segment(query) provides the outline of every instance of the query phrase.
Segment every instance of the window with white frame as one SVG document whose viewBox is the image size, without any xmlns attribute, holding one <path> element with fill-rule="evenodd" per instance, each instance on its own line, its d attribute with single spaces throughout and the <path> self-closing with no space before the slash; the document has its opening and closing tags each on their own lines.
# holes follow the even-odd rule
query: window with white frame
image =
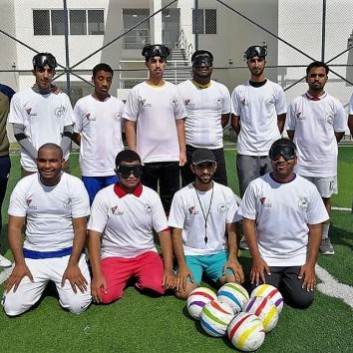
<svg viewBox="0 0 353 353">
<path fill-rule="evenodd" d="M 125 49 L 141 49 L 144 45 L 149 43 L 150 39 L 150 21 L 148 20 L 140 24 L 139 23 L 150 16 L 149 9 L 123 9 L 123 15 L 124 33 L 130 30 L 124 37 L 124 45 Z M 138 26 L 135 28 L 133 27 Z"/>
<path fill-rule="evenodd" d="M 193 12 L 193 34 L 217 34 L 217 10 L 215 9 L 194 9 Z"/>
<path fill-rule="evenodd" d="M 104 10 L 90 9 L 80 9 L 78 10 L 68 10 L 68 33 L 71 35 L 104 35 Z M 33 18 L 34 34 L 35 36 L 44 35 L 65 35 L 65 15 L 64 10 L 33 10 Z"/>
</svg>

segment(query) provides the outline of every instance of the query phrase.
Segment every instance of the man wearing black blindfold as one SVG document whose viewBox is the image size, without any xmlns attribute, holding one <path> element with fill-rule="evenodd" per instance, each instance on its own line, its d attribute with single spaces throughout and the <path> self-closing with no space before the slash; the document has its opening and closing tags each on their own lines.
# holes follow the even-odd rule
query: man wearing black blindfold
<svg viewBox="0 0 353 353">
<path fill-rule="evenodd" d="M 243 196 L 238 213 L 243 217 L 243 231 L 249 247 L 252 258 L 250 277 L 252 288 L 262 283 L 267 283 L 279 288 L 286 302 L 298 308 L 307 308 L 313 302 L 313 292 L 315 285 L 315 267 L 321 241 L 322 222 L 327 221 L 329 217 L 319 193 L 313 184 L 293 171 L 297 162 L 296 147 L 291 140 L 283 138 L 273 142 L 269 152 L 269 158 L 271 159 L 272 171 L 256 179 L 250 183 Z"/>
<path fill-rule="evenodd" d="M 15 94 L 11 102 L 9 118 L 9 122 L 13 124 L 14 135 L 21 147 L 21 156 L 22 176 L 28 175 L 37 172 L 36 160 L 38 148 L 46 143 L 54 143 L 60 145 L 63 150 L 65 161 L 68 161 L 71 145 L 71 139 L 73 131 L 73 110 L 68 96 L 51 84 L 54 77 L 57 64 L 55 57 L 49 53 L 39 53 L 34 56 L 32 61 L 33 67 L 32 73 L 35 77 L 35 84 L 30 88 Z M 68 165 L 66 162 L 64 170 L 68 170 Z"/>
<path fill-rule="evenodd" d="M 167 221 L 159 195 L 153 190 L 141 184 L 142 168 L 140 157 L 137 153 L 131 150 L 123 150 L 116 156 L 116 170 L 119 180 L 115 185 L 111 185 L 98 192 L 92 204 L 91 216 L 88 224 L 89 234 L 89 251 L 93 274 L 92 285 L 92 296 L 94 301 L 98 303 L 109 303 L 119 299 L 123 296 L 123 291 L 129 279 L 135 276 L 136 280 L 135 285 L 138 289 L 161 295 L 169 288 L 174 288 L 175 282 L 172 266 L 172 243 Z M 163 256 L 163 263 L 155 247 L 153 230 L 158 233 Z"/>
<path fill-rule="evenodd" d="M 198 50 L 192 56 L 192 80 L 185 81 L 177 86 L 183 98 L 187 113 L 187 118 L 185 122 L 186 149 L 188 162 L 182 169 L 182 173 L 183 187 L 194 181 L 194 176 L 190 168 L 190 163 L 193 152 L 198 148 L 206 148 L 212 150 L 216 158 L 217 164 L 217 168 L 214 175 L 214 180 L 224 185 L 227 185 L 227 178 L 225 161 L 223 147 L 223 128 L 229 123 L 230 103 L 230 95 L 226 86 L 211 79 L 213 68 L 213 56 L 211 52 L 204 50 Z"/>
</svg>

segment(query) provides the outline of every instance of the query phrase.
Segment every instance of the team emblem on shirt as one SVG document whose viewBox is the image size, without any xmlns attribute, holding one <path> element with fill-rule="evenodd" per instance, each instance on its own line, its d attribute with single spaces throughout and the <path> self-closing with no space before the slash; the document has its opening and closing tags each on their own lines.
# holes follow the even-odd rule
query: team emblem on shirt
<svg viewBox="0 0 353 353">
<path fill-rule="evenodd" d="M 63 106 L 61 106 L 55 109 L 55 115 L 56 117 L 60 118 L 64 115 L 65 111 L 65 107 Z"/>
<path fill-rule="evenodd" d="M 71 209 L 72 205 L 72 199 L 70 197 L 65 201 L 64 202 L 64 208 L 69 209 Z"/>
<path fill-rule="evenodd" d="M 331 125 L 333 125 L 334 120 L 334 116 L 330 113 L 329 112 L 326 116 L 326 121 Z"/>
<path fill-rule="evenodd" d="M 29 117 L 33 117 L 38 115 L 36 114 L 38 113 L 32 112 L 32 108 L 28 108 L 27 110 L 26 108 L 26 111 Z"/>
<path fill-rule="evenodd" d="M 124 211 L 121 211 L 117 205 L 112 207 L 111 208 L 112 215 L 123 215 L 124 213 Z"/>
<path fill-rule="evenodd" d="M 219 97 L 215 99 L 214 104 L 217 106 L 221 106 L 222 104 L 222 99 L 223 98 Z"/>
<path fill-rule="evenodd" d="M 190 215 L 196 215 L 200 212 L 199 211 L 198 212 L 195 206 L 192 206 L 188 208 L 188 211 Z"/>
<path fill-rule="evenodd" d="M 184 101 L 184 105 L 187 106 L 190 104 L 191 100 L 192 99 L 185 99 Z"/>
<path fill-rule="evenodd" d="M 226 205 L 224 203 L 220 203 L 219 205 L 218 203 L 217 209 L 218 213 L 222 214 L 223 213 L 226 211 Z"/>
<path fill-rule="evenodd" d="M 29 209 L 33 210 L 37 210 L 37 206 L 31 205 L 32 201 L 32 199 L 28 198 L 26 201 L 26 203 Z"/>
<path fill-rule="evenodd" d="M 299 209 L 304 210 L 306 210 L 308 206 L 308 202 L 306 198 L 303 198 L 299 200 L 298 205 Z"/>
<path fill-rule="evenodd" d="M 248 105 L 247 101 L 245 99 L 245 98 L 241 100 L 241 104 L 244 106 Z"/>
<path fill-rule="evenodd" d="M 146 99 L 141 97 L 140 95 L 138 98 L 139 109 L 140 108 L 144 106 L 146 107 L 150 107 L 151 105 L 152 104 L 146 103 Z"/>
<path fill-rule="evenodd" d="M 261 197 L 260 200 L 260 202 L 263 207 L 270 208 L 272 207 L 272 203 L 265 197 Z"/>
<path fill-rule="evenodd" d="M 90 113 L 88 113 L 84 116 L 86 117 L 88 121 L 96 121 L 96 117 Z"/>
<path fill-rule="evenodd" d="M 146 214 L 150 214 L 152 211 L 152 209 L 150 205 L 149 204 L 145 204 L 144 206 L 144 210 Z"/>
<path fill-rule="evenodd" d="M 172 105 L 176 105 L 177 103 L 177 99 L 175 97 L 171 97 L 173 98 L 170 98 L 170 102 Z"/>
<path fill-rule="evenodd" d="M 300 120 L 305 120 L 305 116 L 302 115 L 302 112 L 298 112 L 295 114 L 297 119 Z"/>
</svg>

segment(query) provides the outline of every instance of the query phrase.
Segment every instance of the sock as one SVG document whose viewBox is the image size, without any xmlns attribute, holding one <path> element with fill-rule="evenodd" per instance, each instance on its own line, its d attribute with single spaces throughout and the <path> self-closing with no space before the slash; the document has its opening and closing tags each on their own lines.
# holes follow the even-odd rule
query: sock
<svg viewBox="0 0 353 353">
<path fill-rule="evenodd" d="M 324 223 L 322 229 L 322 239 L 327 239 L 328 237 L 329 230 L 330 224 L 331 223 Z"/>
</svg>

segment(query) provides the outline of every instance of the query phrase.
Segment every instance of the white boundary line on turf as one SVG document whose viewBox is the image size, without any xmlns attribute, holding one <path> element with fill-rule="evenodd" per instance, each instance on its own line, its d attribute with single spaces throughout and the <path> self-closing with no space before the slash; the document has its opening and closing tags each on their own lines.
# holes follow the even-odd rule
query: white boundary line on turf
<svg viewBox="0 0 353 353">
<path fill-rule="evenodd" d="M 316 275 L 322 282 L 317 285 L 317 289 L 324 294 L 328 296 L 340 299 L 345 303 L 353 309 L 353 287 L 346 284 L 340 283 L 327 271 L 323 268 L 317 264 L 315 268 Z"/>
<path fill-rule="evenodd" d="M 343 211 L 352 211 L 352 209 L 351 208 L 337 207 L 333 207 L 330 209 L 334 210 Z"/>
</svg>

